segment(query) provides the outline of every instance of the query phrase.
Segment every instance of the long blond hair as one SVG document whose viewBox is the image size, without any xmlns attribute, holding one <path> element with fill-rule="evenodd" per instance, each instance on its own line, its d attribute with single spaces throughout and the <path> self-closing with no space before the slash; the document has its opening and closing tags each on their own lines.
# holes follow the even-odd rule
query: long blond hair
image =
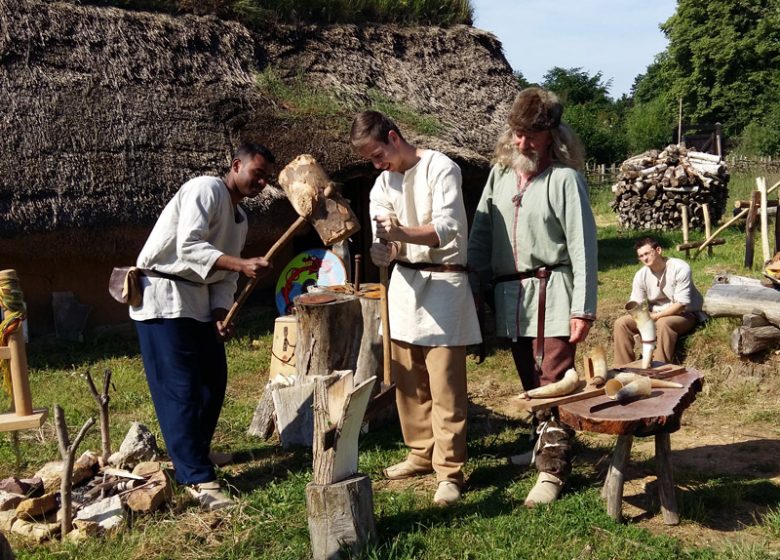
<svg viewBox="0 0 780 560">
<path fill-rule="evenodd" d="M 552 160 L 582 172 L 585 162 L 585 149 L 579 137 L 568 124 L 561 122 L 557 127 L 550 129 L 552 140 Z M 499 136 L 494 151 L 493 163 L 509 169 L 513 167 L 517 152 L 512 140 L 513 134 L 512 129 L 507 125 Z"/>
</svg>

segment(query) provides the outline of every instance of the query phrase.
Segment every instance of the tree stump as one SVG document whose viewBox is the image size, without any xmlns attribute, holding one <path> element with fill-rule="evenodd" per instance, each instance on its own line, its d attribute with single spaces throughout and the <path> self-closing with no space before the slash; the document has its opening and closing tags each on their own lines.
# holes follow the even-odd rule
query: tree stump
<svg viewBox="0 0 780 560">
<path fill-rule="evenodd" d="M 333 560 L 348 556 L 342 552 L 358 553 L 376 534 L 375 522 L 373 515 L 373 498 L 370 478 L 365 475 L 357 475 L 351 478 L 333 484 L 319 485 L 310 482 L 306 488 L 306 497 L 309 529 L 312 549 L 313 560 Z"/>
<path fill-rule="evenodd" d="M 335 370 L 355 370 L 363 332 L 362 308 L 359 299 L 352 295 L 328 292 L 324 293 L 304 294 L 295 298 L 294 302 L 298 320 L 298 331 L 296 351 L 296 372 L 299 377 L 314 375 L 326 375 Z"/>
</svg>

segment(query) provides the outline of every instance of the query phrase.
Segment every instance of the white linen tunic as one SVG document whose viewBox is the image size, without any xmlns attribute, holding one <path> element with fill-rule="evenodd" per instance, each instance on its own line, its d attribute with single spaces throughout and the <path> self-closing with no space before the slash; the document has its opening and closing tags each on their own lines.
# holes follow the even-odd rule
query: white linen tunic
<svg viewBox="0 0 780 560">
<path fill-rule="evenodd" d="M 375 234 L 374 217 L 378 215 L 394 215 L 402 226 L 433 225 L 440 241 L 439 247 L 402 243 L 397 260 L 413 263 L 425 263 L 466 265 L 467 220 L 461 190 L 461 175 L 459 167 L 445 155 L 432 150 L 424 150 L 417 164 L 403 174 L 387 171 L 381 173 L 370 193 L 370 213 Z M 388 294 L 391 339 L 423 346 L 462 346 L 480 343 L 481 339 L 475 308 L 466 272 L 443 272 L 421 271 L 397 265 L 392 274 Z"/>
<path fill-rule="evenodd" d="M 673 257 L 665 259 L 665 268 L 660 278 L 655 276 L 648 266 L 644 266 L 636 272 L 633 280 L 630 300 L 641 304 L 648 299 L 650 313 L 662 311 L 674 303 L 679 303 L 685 306 L 684 311 L 693 312 L 699 315 L 703 306 L 703 297 L 692 282 L 692 274 L 690 266 L 683 260 Z"/>
<path fill-rule="evenodd" d="M 222 254 L 239 256 L 243 248 L 247 232 L 247 218 L 243 210 L 233 204 L 226 185 L 220 178 L 203 176 L 192 179 L 184 184 L 165 207 L 137 259 L 136 266 L 185 278 L 186 282 L 154 277 L 142 277 L 143 299 L 141 306 L 130 308 L 130 318 L 139 321 L 156 318 L 190 318 L 204 322 L 212 322 L 212 309 L 229 309 L 233 303 L 239 273 L 211 269 Z"/>
</svg>

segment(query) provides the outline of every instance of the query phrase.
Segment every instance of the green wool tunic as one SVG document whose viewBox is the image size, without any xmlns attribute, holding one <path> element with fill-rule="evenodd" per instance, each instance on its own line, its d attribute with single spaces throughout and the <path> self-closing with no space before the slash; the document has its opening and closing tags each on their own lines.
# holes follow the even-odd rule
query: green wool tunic
<svg viewBox="0 0 780 560">
<path fill-rule="evenodd" d="M 468 260 L 473 288 L 477 289 L 479 281 L 485 286 L 492 285 L 494 277 L 517 272 L 528 272 L 543 266 L 556 266 L 548 281 L 544 337 L 570 336 L 570 317 L 595 318 L 597 299 L 597 240 L 595 223 L 584 178 L 574 169 L 558 164 L 554 164 L 531 180 L 518 206 L 513 200 L 519 189 L 515 171 L 496 164 L 491 170 L 475 216 L 468 247 Z M 521 282 L 516 280 L 495 284 L 496 335 L 510 337 L 536 337 L 539 279 L 529 278 Z"/>
</svg>

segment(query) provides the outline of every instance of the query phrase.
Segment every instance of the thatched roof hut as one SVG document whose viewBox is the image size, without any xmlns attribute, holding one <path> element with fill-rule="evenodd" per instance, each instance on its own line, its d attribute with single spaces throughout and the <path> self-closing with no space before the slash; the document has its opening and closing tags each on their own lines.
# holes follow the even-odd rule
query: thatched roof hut
<svg viewBox="0 0 780 560">
<path fill-rule="evenodd" d="M 351 152 L 346 136 L 351 113 L 302 115 L 257 85 L 257 75 L 271 68 L 283 83 L 304 82 L 358 109 L 375 93 L 424 114 L 433 115 L 441 124 L 434 139 L 403 128 L 412 139 L 444 151 L 463 166 L 469 205 L 474 205 L 486 175 L 491 147 L 517 87 L 497 40 L 490 34 L 465 26 L 426 28 L 333 26 L 277 27 L 255 34 L 239 24 L 208 17 L 166 15 L 29 0 L 0 0 L 0 240 L 0 267 L 18 269 L 31 313 L 46 314 L 52 291 L 75 291 L 79 299 L 93 306 L 92 321 L 101 322 L 126 311 L 106 303 L 105 286 L 110 266 L 132 262 L 164 204 L 186 179 L 203 174 L 223 174 L 233 149 L 244 139 L 256 139 L 272 147 L 282 164 L 303 152 L 312 153 L 358 206 L 375 173 Z M 281 193 L 269 189 L 249 204 L 252 220 L 248 250 L 258 253 L 274 239 L 295 216 Z"/>
</svg>

